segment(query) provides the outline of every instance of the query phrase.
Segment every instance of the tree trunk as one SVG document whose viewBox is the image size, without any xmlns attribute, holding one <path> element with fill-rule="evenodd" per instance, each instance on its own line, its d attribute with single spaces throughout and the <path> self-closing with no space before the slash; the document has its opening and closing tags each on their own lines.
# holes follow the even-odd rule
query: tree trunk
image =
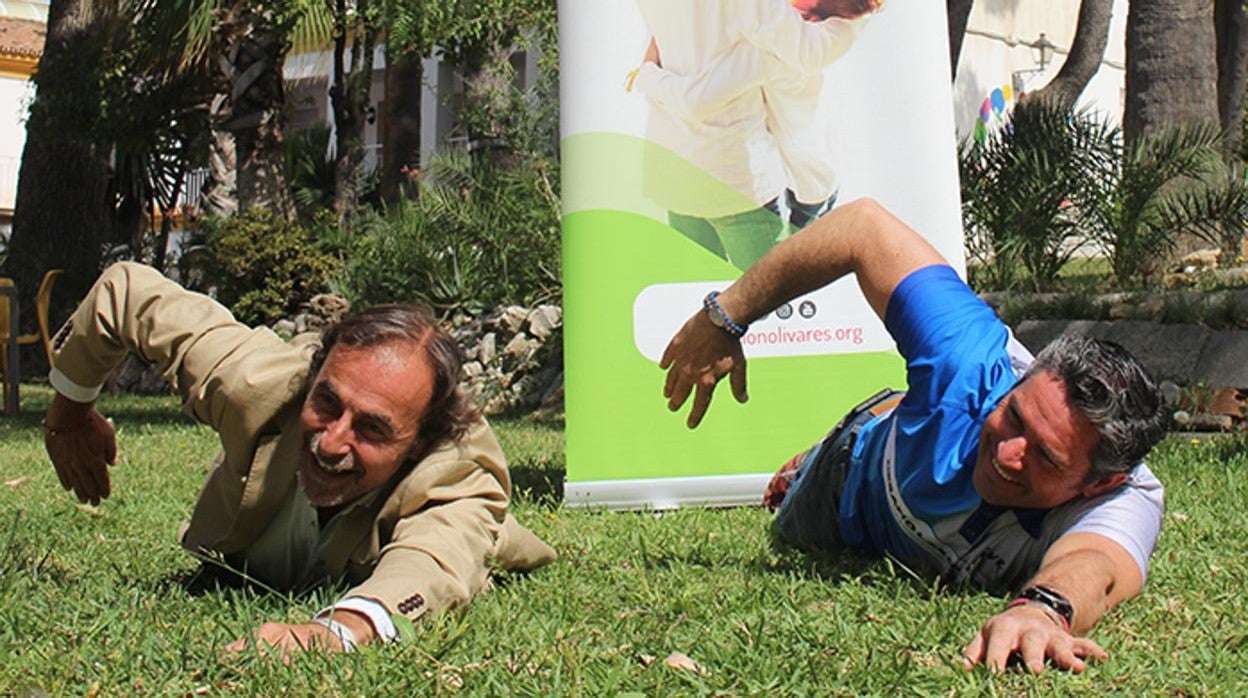
<svg viewBox="0 0 1248 698">
<path fill-rule="evenodd" d="M 385 80 L 385 118 L 384 122 L 380 190 L 381 198 L 387 202 L 397 202 L 420 163 L 421 105 L 423 85 L 423 69 L 421 56 L 405 54 L 391 56 L 387 61 Z"/>
<path fill-rule="evenodd" d="M 1215 42 L 1212 3 L 1208 0 L 1149 0 L 1129 3 L 1126 44 L 1126 99 L 1124 113 L 1124 136 L 1129 146 L 1161 130 L 1194 121 L 1215 122 L 1218 118 Z"/>
<path fill-rule="evenodd" d="M 234 216 L 238 211 L 236 147 L 233 134 L 215 126 L 225 122 L 224 112 L 228 99 L 228 95 L 218 94 L 211 100 L 209 110 L 209 119 L 212 126 L 208 147 L 208 164 L 209 176 L 201 193 L 204 211 L 209 214 L 221 216 Z"/>
<path fill-rule="evenodd" d="M 468 146 L 471 151 L 484 151 L 490 162 L 501 167 L 506 167 L 515 163 L 513 144 L 506 141 L 508 115 L 514 107 L 512 99 L 514 70 L 510 62 L 513 51 L 511 40 L 501 40 L 485 47 L 466 62 L 464 77 L 464 106 L 459 115 L 468 132 Z"/>
<path fill-rule="evenodd" d="M 1058 74 L 1047 85 L 1029 95 L 1031 99 L 1047 99 L 1066 107 L 1072 107 L 1100 67 L 1108 41 L 1109 29 L 1112 13 L 1113 0 L 1082 0 L 1077 22 L 1077 27 L 1070 51 Z"/>
<path fill-rule="evenodd" d="M 956 77 L 961 48 L 973 2 L 973 0 L 946 0 L 947 12 L 951 79 Z"/>
<path fill-rule="evenodd" d="M 377 29 L 367 18 L 368 13 L 367 0 L 356 0 L 352 13 L 353 27 L 347 28 L 348 9 L 346 0 L 335 0 L 336 21 L 333 54 L 332 77 L 329 93 L 334 119 L 335 138 L 334 193 L 333 207 L 341 226 L 350 225 L 358 206 L 363 163 L 363 135 L 369 109 Z M 344 65 L 350 41 L 350 64 Z"/>
<path fill-rule="evenodd" d="M 257 207 L 268 209 L 287 220 L 294 220 L 295 209 L 288 182 L 282 126 L 284 99 L 282 72 L 287 45 L 286 38 L 287 29 L 276 21 L 273 8 L 251 7 L 244 3 L 235 3 L 218 11 L 218 22 L 214 32 L 216 69 L 221 79 L 221 89 L 229 95 L 221 111 L 225 121 L 215 126 L 233 134 L 236 154 L 236 188 L 239 211 L 245 211 Z"/>
<path fill-rule="evenodd" d="M 54 289 L 51 319 L 54 325 L 64 318 L 73 303 L 85 295 L 99 273 L 102 240 L 106 238 L 110 217 L 105 194 L 107 187 L 107 161 L 88 135 L 100 115 L 98 56 L 101 47 L 102 19 L 92 15 L 85 0 L 51 0 L 46 38 L 36 77 L 37 90 L 26 126 L 26 139 L 20 168 L 13 227 L 5 273 L 13 279 L 20 292 L 25 327 L 35 327 L 35 316 L 31 302 L 45 270 L 58 267 L 66 272 Z"/>
<path fill-rule="evenodd" d="M 1230 160 L 1242 160 L 1245 79 L 1248 74 L 1248 15 L 1245 11 L 1243 0 L 1215 0 L 1215 28 L 1217 44 L 1217 55 L 1218 79 L 1217 86 L 1219 119 L 1224 134 L 1223 149 L 1224 157 Z"/>
</svg>

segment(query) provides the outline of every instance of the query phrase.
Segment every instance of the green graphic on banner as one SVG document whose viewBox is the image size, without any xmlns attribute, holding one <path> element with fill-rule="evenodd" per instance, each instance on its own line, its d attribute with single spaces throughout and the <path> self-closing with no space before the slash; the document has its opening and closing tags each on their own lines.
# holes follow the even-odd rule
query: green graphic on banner
<svg viewBox="0 0 1248 698">
<path fill-rule="evenodd" d="M 885 385 L 902 385 L 903 363 L 894 352 L 848 354 L 831 361 L 825 355 L 751 359 L 748 379 L 757 389 L 746 404 L 736 404 L 725 384 L 701 426 L 694 432 L 685 427 L 683 415 L 669 413 L 662 395 L 663 372 L 637 349 L 634 340 L 633 300 L 645 287 L 661 282 L 714 281 L 735 277 L 736 270 L 658 221 L 623 211 L 591 210 L 566 215 L 564 222 L 566 285 L 576 292 L 565 294 L 568 482 L 688 477 L 771 472 L 793 454 L 812 445 L 847 409 Z"/>
</svg>

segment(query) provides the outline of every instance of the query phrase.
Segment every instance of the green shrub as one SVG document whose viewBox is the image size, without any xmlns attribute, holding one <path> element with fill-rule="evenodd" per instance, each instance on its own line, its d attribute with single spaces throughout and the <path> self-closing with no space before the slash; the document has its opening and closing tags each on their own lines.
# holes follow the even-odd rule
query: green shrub
<svg viewBox="0 0 1248 698">
<path fill-rule="evenodd" d="M 968 255 L 977 267 L 975 279 L 981 290 L 1002 290 L 1025 286 L 1036 291 L 1049 289 L 1067 260 L 1085 240 L 1070 207 L 1114 157 L 1113 128 L 1093 118 L 1088 111 L 1072 111 L 1044 102 L 1025 102 L 1016 107 L 1006 128 L 988 136 L 981 145 L 969 140 L 961 147 L 959 161 Z"/>
<path fill-rule="evenodd" d="M 1226 260 L 1232 259 L 1244 232 L 1243 222 L 1248 211 L 1248 181 L 1240 170 L 1224 168 L 1218 155 L 1219 131 L 1211 124 L 1192 124 L 1170 129 L 1127 147 L 1120 129 L 1105 117 L 1040 101 L 1019 104 L 1006 127 L 980 144 L 968 140 L 962 147 L 959 159 L 968 254 L 974 270 L 972 280 L 980 290 L 1000 290 L 1026 286 L 1036 291 L 1052 288 L 1061 269 L 1084 243 L 1094 243 L 1105 255 L 1119 288 L 1137 288 L 1155 279 L 1183 231 L 1219 245 Z"/>
<path fill-rule="evenodd" d="M 302 304 L 327 288 L 327 280 L 341 268 L 339 260 L 323 249 L 312 234 L 299 223 L 284 221 L 269 211 L 257 208 L 234 218 L 208 218 L 201 222 L 199 234 L 202 243 L 186 255 L 186 264 L 193 269 L 184 269 L 184 277 L 189 273 L 202 275 L 201 286 L 215 286 L 217 299 L 229 308 L 242 321 L 249 324 L 266 324 L 298 312 Z"/>
<path fill-rule="evenodd" d="M 405 199 L 383 211 L 363 213 L 355 233 L 346 273 L 336 287 L 358 307 L 399 300 L 420 300 L 445 313 L 457 310 L 477 311 L 503 303 L 533 304 L 559 297 L 560 259 L 559 205 L 554 164 L 535 156 L 518 166 L 500 166 L 483 157 L 474 158 L 459 150 L 437 156 L 424 170 L 414 199 Z"/>
<path fill-rule="evenodd" d="M 1198 123 L 1165 130 L 1128 148 L 1123 148 L 1121 134 L 1116 128 L 1113 133 L 1115 151 L 1120 153 L 1096 179 L 1080 203 L 1082 223 L 1109 259 L 1115 278 L 1121 288 L 1140 286 L 1155 279 L 1174 248 L 1179 232 L 1190 228 L 1194 233 L 1233 214 L 1230 207 L 1242 206 L 1242 196 L 1228 188 L 1233 181 L 1216 179 L 1222 163 L 1218 155 L 1219 133 L 1215 125 Z"/>
</svg>

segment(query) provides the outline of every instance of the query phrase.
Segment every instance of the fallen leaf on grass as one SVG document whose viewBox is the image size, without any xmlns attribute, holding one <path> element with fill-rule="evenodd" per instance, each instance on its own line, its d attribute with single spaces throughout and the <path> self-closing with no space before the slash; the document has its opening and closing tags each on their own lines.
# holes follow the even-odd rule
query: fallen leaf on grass
<svg viewBox="0 0 1248 698">
<path fill-rule="evenodd" d="M 673 652 L 664 659 L 664 664 L 672 668 L 680 670 L 690 671 L 698 674 L 705 675 L 709 673 L 704 667 L 685 654 L 680 652 Z"/>
<path fill-rule="evenodd" d="M 10 487 L 16 487 L 32 479 L 31 476 L 22 476 L 17 478 L 11 479 L 4 482 L 4 485 Z"/>
<path fill-rule="evenodd" d="M 1175 512 L 1170 515 L 1170 517 L 1173 521 L 1180 522 L 1186 522 L 1189 518 L 1187 514 L 1180 512 Z"/>
<path fill-rule="evenodd" d="M 656 656 L 645 654 L 641 654 L 638 658 L 639 662 L 644 666 L 648 667 L 656 660 Z"/>
</svg>

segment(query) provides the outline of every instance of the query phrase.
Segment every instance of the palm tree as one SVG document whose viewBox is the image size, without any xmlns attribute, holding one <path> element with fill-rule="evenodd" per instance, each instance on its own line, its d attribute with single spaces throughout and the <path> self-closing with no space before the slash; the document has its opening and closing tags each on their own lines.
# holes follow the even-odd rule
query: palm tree
<svg viewBox="0 0 1248 698">
<path fill-rule="evenodd" d="M 1188 229 L 1208 231 L 1208 227 L 1232 215 L 1238 199 L 1231 180 L 1222 173 L 1218 150 L 1220 133 L 1213 124 L 1198 123 L 1167 129 L 1131 145 L 1093 180 L 1079 204 L 1081 223 L 1106 254 L 1118 283 L 1123 286 L 1153 277 L 1172 251 L 1179 233 Z M 1123 135 L 1114 128 L 1113 139 L 1115 150 L 1123 151 Z"/>
<path fill-rule="evenodd" d="M 1071 208 L 1071 203 L 1080 199 L 1088 187 L 1090 174 L 1102 171 L 1115 156 L 1114 130 L 1084 110 L 1074 112 L 1051 101 L 1025 101 L 1016 108 L 1008 125 L 978 145 L 972 140 L 965 141 L 959 158 L 968 253 L 978 263 L 976 284 L 1000 290 L 1026 284 L 1037 291 L 1050 289 L 1062 267 L 1087 238 Z"/>
</svg>

